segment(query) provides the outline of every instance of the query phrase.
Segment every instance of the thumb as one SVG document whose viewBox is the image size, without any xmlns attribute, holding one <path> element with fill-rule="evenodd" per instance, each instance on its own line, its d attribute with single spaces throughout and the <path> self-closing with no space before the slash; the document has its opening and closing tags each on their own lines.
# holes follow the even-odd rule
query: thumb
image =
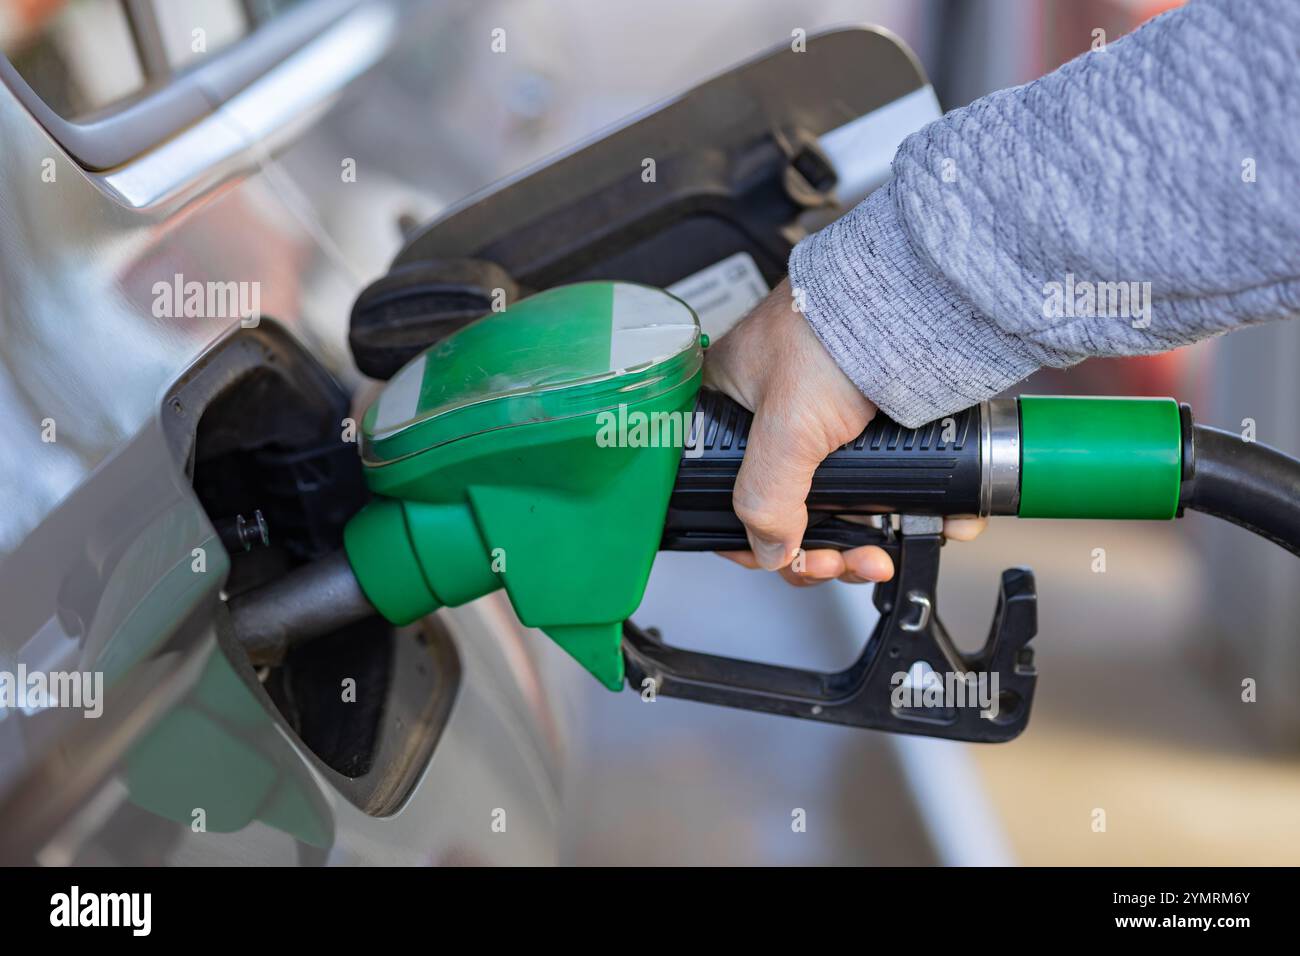
<svg viewBox="0 0 1300 956">
<path fill-rule="evenodd" d="M 829 450 L 818 446 L 798 424 L 789 420 L 791 409 L 787 403 L 768 403 L 755 411 L 745 452 L 733 493 L 733 509 L 746 528 L 751 548 L 759 565 L 766 570 L 776 570 L 790 563 L 801 543 L 807 523 L 806 501 L 814 472 Z"/>
</svg>

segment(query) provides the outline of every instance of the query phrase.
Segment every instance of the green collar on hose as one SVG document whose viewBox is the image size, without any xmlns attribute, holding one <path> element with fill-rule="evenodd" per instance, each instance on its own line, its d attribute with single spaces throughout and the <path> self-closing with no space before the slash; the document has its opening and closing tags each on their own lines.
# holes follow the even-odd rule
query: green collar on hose
<svg viewBox="0 0 1300 956">
<path fill-rule="evenodd" d="M 1177 514 L 1182 473 L 1182 426 L 1178 404 L 1171 398 L 1025 396 L 1019 399 L 1022 462 L 1019 516 L 1044 518 L 1171 519 Z"/>
</svg>

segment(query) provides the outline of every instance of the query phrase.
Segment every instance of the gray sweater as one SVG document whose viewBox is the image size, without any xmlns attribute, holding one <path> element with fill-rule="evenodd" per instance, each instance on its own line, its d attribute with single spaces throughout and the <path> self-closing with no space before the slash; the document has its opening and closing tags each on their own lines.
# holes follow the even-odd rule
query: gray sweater
<svg viewBox="0 0 1300 956">
<path fill-rule="evenodd" d="M 867 397 L 898 421 L 911 427 L 971 405 L 1016 383 L 1041 366 L 1065 367 L 1092 356 L 1145 354 L 1169 349 L 1238 327 L 1300 314 L 1300 0 L 1194 0 L 1099 50 L 1084 55 L 1029 85 L 996 93 L 950 113 L 903 141 L 893 162 L 894 179 L 842 218 L 796 246 L 789 264 L 796 302 L 831 353 Z"/>
</svg>

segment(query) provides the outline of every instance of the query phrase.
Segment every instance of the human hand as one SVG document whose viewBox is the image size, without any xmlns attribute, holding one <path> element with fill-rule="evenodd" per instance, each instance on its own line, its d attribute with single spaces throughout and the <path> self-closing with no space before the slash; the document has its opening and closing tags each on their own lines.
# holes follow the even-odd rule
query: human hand
<svg viewBox="0 0 1300 956">
<path fill-rule="evenodd" d="M 805 503 L 815 470 L 831 452 L 859 435 L 878 411 L 835 362 L 801 314 L 795 308 L 788 279 L 783 281 L 745 318 L 710 347 L 705 365 L 705 383 L 723 392 L 754 413 L 748 443 L 733 494 L 733 508 L 745 526 L 752 551 L 723 553 L 746 567 L 776 570 L 789 582 L 803 587 L 834 579 L 855 583 L 888 581 L 895 574 L 892 559 L 882 548 L 872 545 L 841 552 L 829 549 L 808 551 L 795 569 L 791 564 L 798 553 L 808 518 Z M 987 521 L 976 518 L 947 518 L 943 526 L 946 537 L 969 541 L 982 531 Z"/>
</svg>

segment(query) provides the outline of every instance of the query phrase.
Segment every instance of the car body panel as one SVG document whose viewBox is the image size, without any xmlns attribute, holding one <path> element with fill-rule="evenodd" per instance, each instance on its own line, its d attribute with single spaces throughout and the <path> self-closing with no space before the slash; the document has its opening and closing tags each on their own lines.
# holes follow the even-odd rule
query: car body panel
<svg viewBox="0 0 1300 956">
<path fill-rule="evenodd" d="M 427 210 L 443 203 L 427 186 L 376 176 L 343 183 L 335 154 L 319 152 L 321 140 L 348 138 L 357 102 L 381 96 L 404 18 L 433 16 L 427 4 L 365 3 L 348 25 L 353 42 L 328 31 L 179 136 L 119 168 L 91 173 L 73 162 L 8 89 L 0 89 L 0 392 L 6 407 L 0 474 L 8 503 L 0 523 L 0 668 L 103 672 L 104 715 L 91 719 L 70 708 L 0 711 L 0 859 L 12 863 L 543 863 L 556 861 L 563 732 L 534 655 L 536 641 L 497 598 L 440 614 L 434 623 L 455 645 L 459 680 L 435 743 L 396 802 L 368 813 L 347 796 L 345 780 L 315 757 L 296 736 L 228 636 L 221 594 L 230 563 L 166 427 L 168 389 L 203 353 L 234 336 L 281 336 L 311 350 L 351 386 L 358 384 L 339 335 L 356 289 L 401 240 L 392 208 Z M 157 283 L 177 275 L 199 282 L 236 280 L 261 286 L 262 328 L 240 329 L 238 316 L 159 316 Z M 319 223 L 326 209 L 343 218 L 361 205 L 381 213 L 350 219 L 350 244 L 371 254 L 345 255 Z M 326 171 L 298 177 L 275 157 L 298 150 L 292 162 Z"/>
</svg>

